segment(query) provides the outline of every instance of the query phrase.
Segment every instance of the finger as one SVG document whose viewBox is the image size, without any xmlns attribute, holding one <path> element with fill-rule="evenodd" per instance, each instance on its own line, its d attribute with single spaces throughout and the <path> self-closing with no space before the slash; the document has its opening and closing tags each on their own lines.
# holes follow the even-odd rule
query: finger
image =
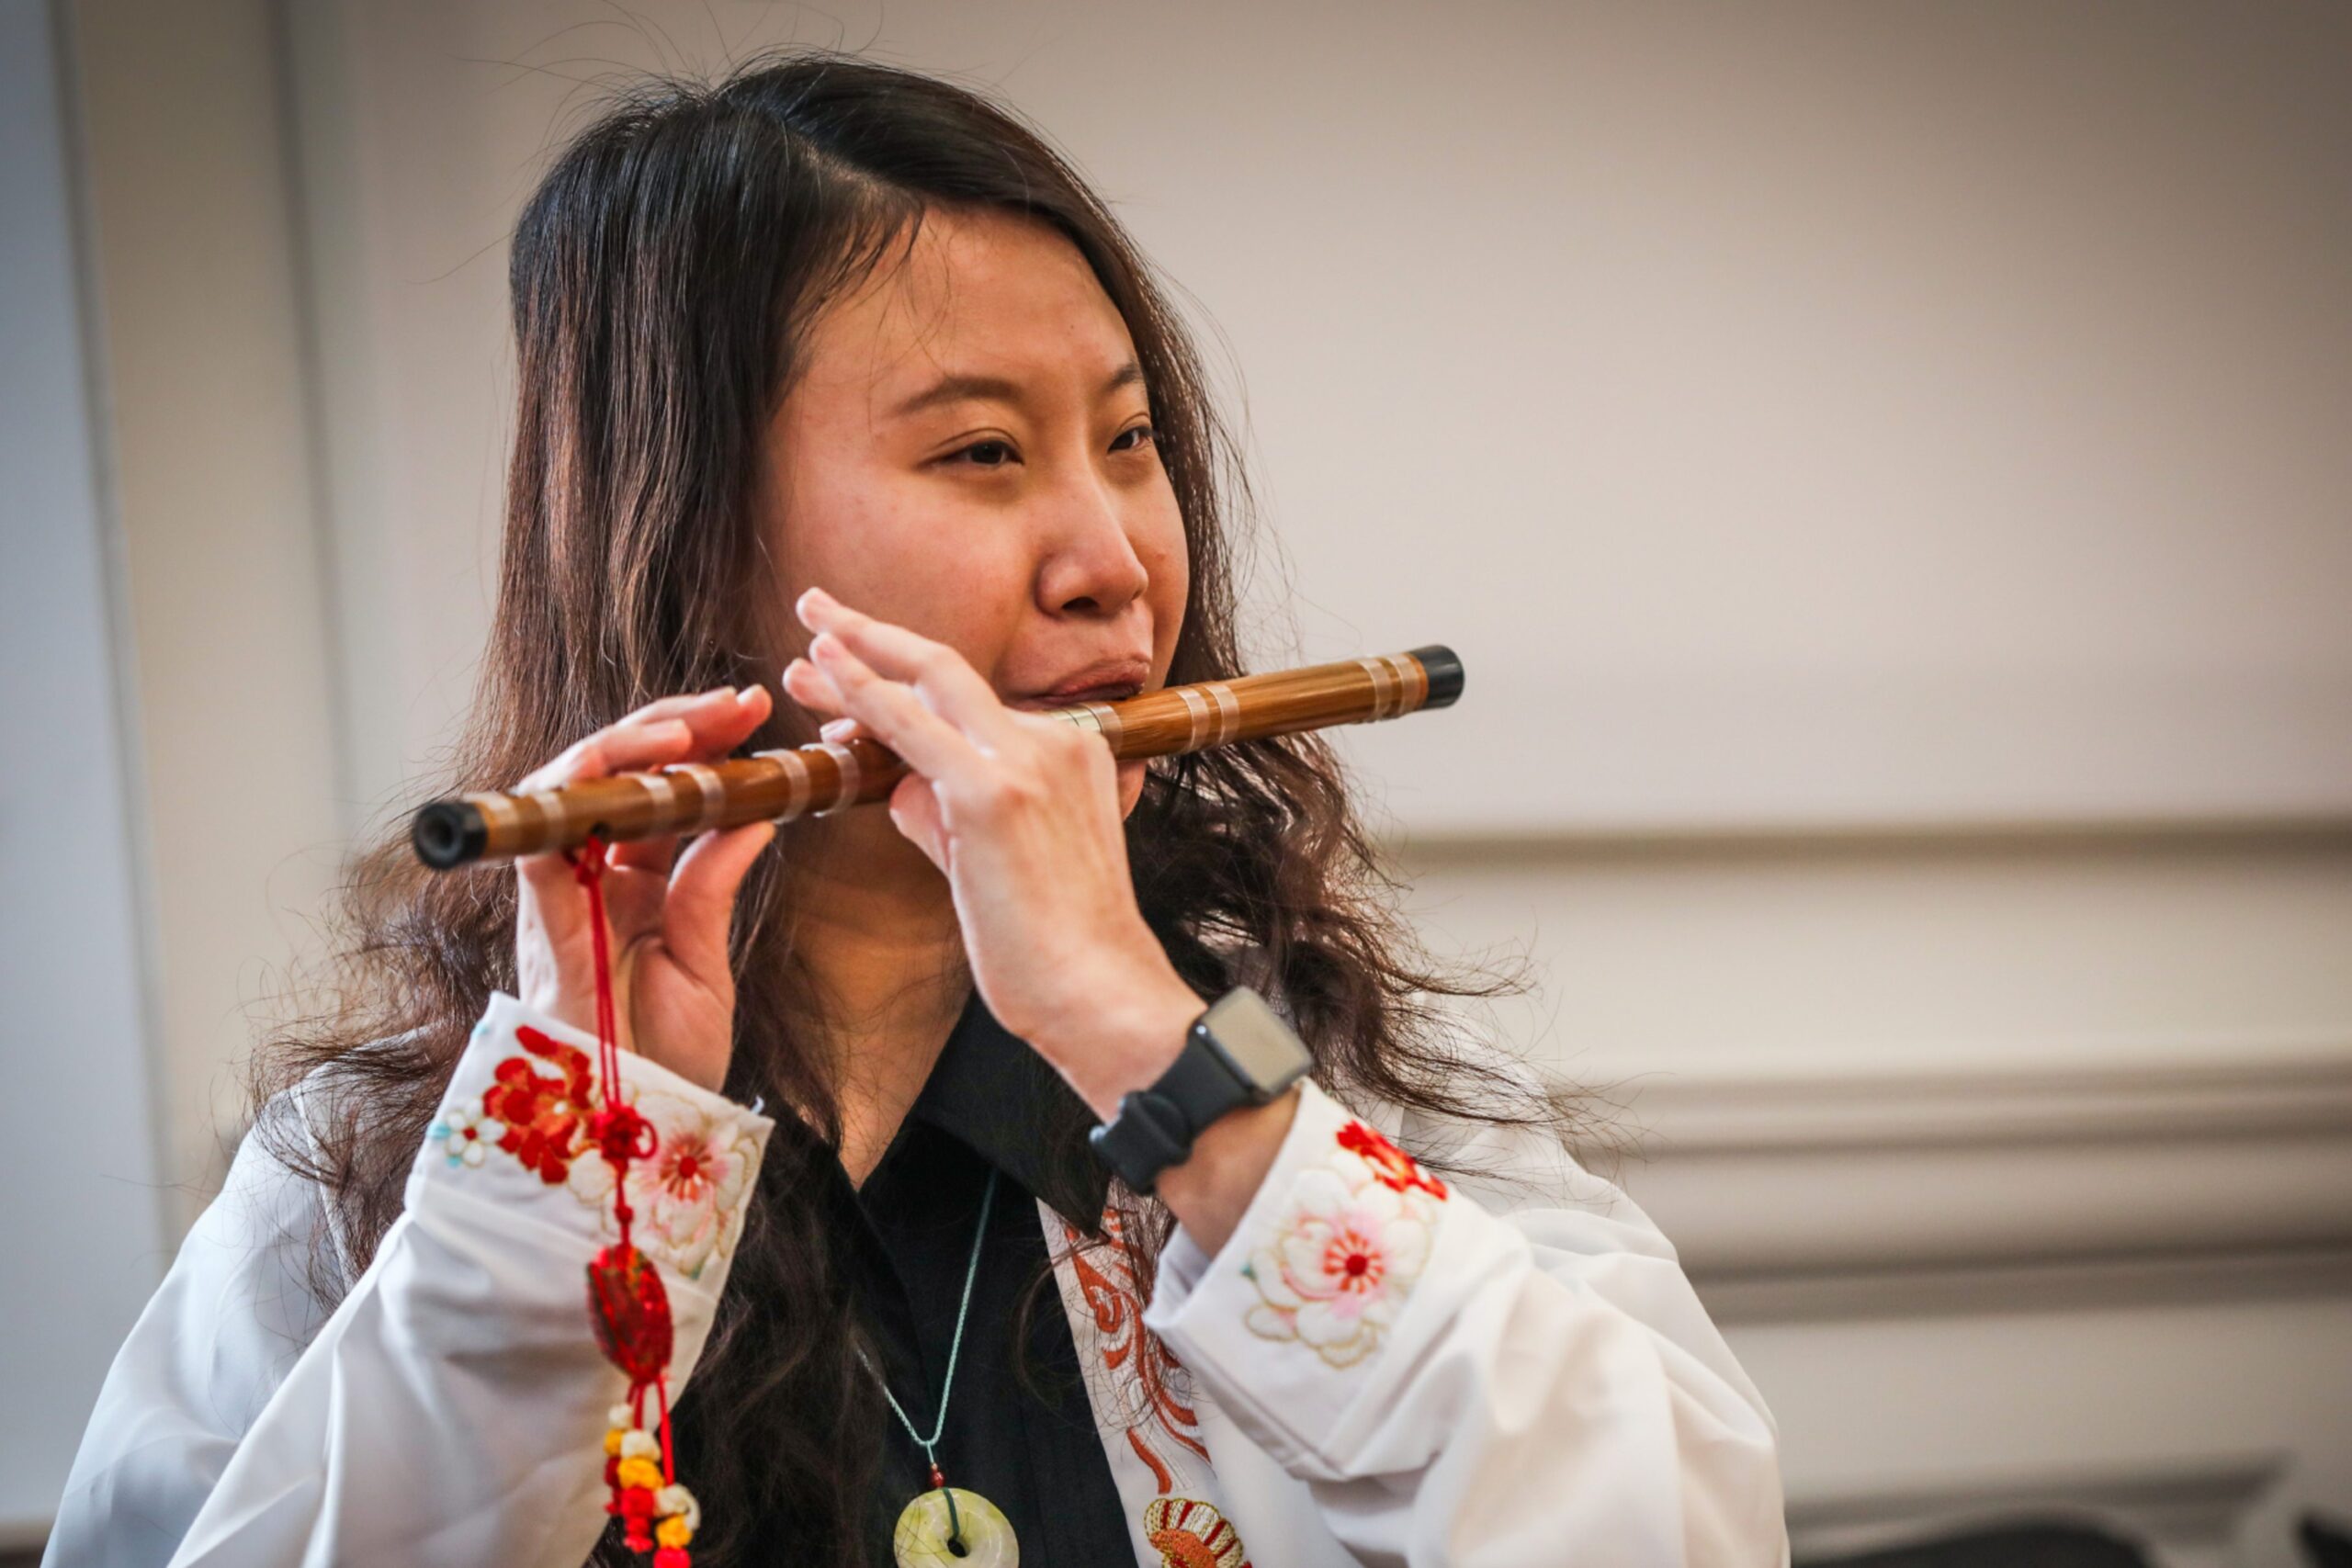
<svg viewBox="0 0 2352 1568">
<path fill-rule="evenodd" d="M 738 691 L 723 687 L 706 693 L 662 699 L 583 739 L 523 782 L 525 790 L 546 789 L 722 754 L 737 746 L 763 721 L 772 704 L 764 687 L 753 684 Z M 577 917 L 578 895 L 565 893 L 575 882 L 571 863 L 560 852 L 518 857 L 516 865 L 550 920 L 567 927 Z M 616 868 L 666 873 L 677 852 L 675 834 L 612 845 L 608 863 Z"/>
<path fill-rule="evenodd" d="M 648 754 L 659 761 L 677 760 L 671 753 L 647 753 L 639 738 L 672 735 L 681 726 L 691 740 L 691 751 L 716 752 L 730 750 L 758 726 L 767 711 L 764 687 L 750 686 L 740 693 L 723 686 L 700 694 L 662 698 L 582 739 L 549 763 L 531 774 L 518 788 L 544 789 L 646 767 Z"/>
<path fill-rule="evenodd" d="M 914 687 L 878 675 L 829 634 L 820 634 L 811 643 L 811 654 L 840 694 L 845 714 L 861 721 L 877 740 L 898 753 L 912 769 L 935 780 L 949 781 L 969 778 L 987 762 L 970 737 L 933 709 Z"/>
<path fill-rule="evenodd" d="M 811 588 L 800 598 L 799 612 L 804 622 L 820 634 L 832 637 L 880 676 L 916 686 L 934 710 L 975 739 L 991 747 L 1001 743 L 1009 730 L 1009 711 L 985 679 L 954 649 L 841 604 L 820 589 Z"/>
<path fill-rule="evenodd" d="M 702 835 L 682 854 L 671 880 L 666 907 L 664 941 L 684 968 L 711 989 L 719 989 L 729 977 L 729 940 L 733 910 L 743 879 L 776 834 L 775 822 L 760 822 Z"/>
<path fill-rule="evenodd" d="M 888 801 L 888 812 L 894 826 L 926 855 L 942 873 L 947 870 L 945 839 L 936 793 L 921 774 L 910 774 L 894 788 Z"/>
<path fill-rule="evenodd" d="M 840 715 L 841 702 L 839 692 L 829 677 L 805 660 L 796 660 L 786 671 L 784 682 L 787 694 L 806 709 L 816 713 L 835 715 L 821 721 L 817 731 L 821 740 L 838 743 L 858 739 L 879 739 L 855 718 Z"/>
<path fill-rule="evenodd" d="M 555 788 L 565 784 L 605 777 L 615 773 L 648 768 L 681 757 L 695 742 L 694 729 L 683 720 L 672 716 L 639 725 L 619 724 L 598 731 L 573 744 L 556 759 L 526 777 L 518 787 L 526 792 Z"/>
<path fill-rule="evenodd" d="M 765 686 L 754 684 L 724 694 L 727 700 L 703 704 L 702 710 L 685 717 L 691 727 L 699 723 L 694 745 L 668 765 L 712 760 L 736 750 L 766 719 L 773 704 Z M 647 871 L 665 879 L 675 863 L 683 838 L 673 833 L 625 840 L 612 846 L 610 861 L 615 868 Z"/>
<path fill-rule="evenodd" d="M 786 693 L 806 710 L 827 716 L 827 722 L 836 722 L 845 716 L 842 714 L 842 700 L 840 691 L 830 676 L 806 658 L 798 658 L 786 666 L 781 680 Z"/>
<path fill-rule="evenodd" d="M 842 713 L 843 700 L 837 685 L 828 674 L 805 659 L 798 659 L 786 668 L 784 679 L 786 693 L 811 713 L 832 715 L 819 725 L 820 739 L 837 743 L 860 737 L 880 742 L 882 739 L 854 718 Z"/>
<path fill-rule="evenodd" d="M 695 738 L 687 760 L 699 761 L 726 754 L 741 744 L 766 717 L 773 703 L 764 686 L 755 683 L 738 690 L 722 687 L 684 699 L 664 699 L 681 703 L 672 716 L 688 726 Z"/>
</svg>

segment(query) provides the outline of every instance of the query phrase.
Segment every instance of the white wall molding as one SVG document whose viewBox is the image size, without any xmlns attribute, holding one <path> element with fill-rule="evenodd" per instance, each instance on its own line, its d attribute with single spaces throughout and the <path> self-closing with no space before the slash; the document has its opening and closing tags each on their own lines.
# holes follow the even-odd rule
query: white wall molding
<svg viewBox="0 0 2352 1568">
<path fill-rule="evenodd" d="M 2352 1301 L 2352 1247 L 2324 1247 L 1925 1267 L 1891 1266 L 1812 1272 L 1733 1273 L 1691 1267 L 1711 1317 L 1725 1325 L 1827 1323 L 1853 1319 L 1949 1318 L 1966 1315 L 2311 1300 Z"/>
<path fill-rule="evenodd" d="M 1839 1314 L 1860 1310 L 1953 1310 L 1958 1298 L 2020 1291 L 2039 1301 L 2106 1289 L 2174 1295 L 2199 1288 L 2201 1272 L 2226 1268 L 2234 1282 L 2300 1291 L 2341 1289 L 2341 1260 L 2352 1256 L 2352 1042 L 2324 1036 L 2113 1051 L 2090 1066 L 2076 1053 L 2056 1053 L 2044 1064 L 2010 1058 L 1968 1070 L 1950 1065 L 1653 1077 L 1630 1089 L 1623 1122 L 1640 1154 L 1616 1174 L 1662 1224 L 1718 1306 L 1753 1312 Z M 1960 1274 L 1986 1268 L 2003 1272 L 1971 1281 Z"/>
<path fill-rule="evenodd" d="M 1982 1148 L 2177 1138 L 2222 1139 L 2335 1134 L 2352 1137 L 2352 1031 L 2290 1037 L 2222 1039 L 2047 1048 L 2038 1062 L 2018 1044 L 2005 1044 L 1977 1066 L 1912 1062 L 1892 1066 L 1860 1062 L 1754 1072 L 1656 1076 L 1630 1085 L 1634 1119 L 1655 1125 L 1650 1140 L 1658 1157 L 1759 1153 L 1904 1150 L 1926 1145 Z"/>
<path fill-rule="evenodd" d="M 2284 847 L 2342 850 L 2352 845 L 2352 812 L 2154 815 L 2111 812 L 2071 816 L 1923 818 L 1899 821 L 1851 819 L 1802 823 L 1725 817 L 1643 828 L 1544 824 L 1471 828 L 1381 822 L 1375 837 L 1385 852 L 1422 870 L 1501 866 L 1524 869 L 1530 862 L 1571 863 L 1597 859 L 1673 859 L 1695 855 L 1719 861 L 1741 856 L 1904 855 L 1993 851 L 2171 850 Z"/>
</svg>

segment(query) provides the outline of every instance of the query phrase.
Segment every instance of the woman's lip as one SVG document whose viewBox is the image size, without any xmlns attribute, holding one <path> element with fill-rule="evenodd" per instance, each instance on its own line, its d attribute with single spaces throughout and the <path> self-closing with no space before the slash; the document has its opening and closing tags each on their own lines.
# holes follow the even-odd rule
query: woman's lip
<svg viewBox="0 0 2352 1568">
<path fill-rule="evenodd" d="M 1133 657 L 1102 660 L 1076 671 L 1056 686 L 1013 699 L 1012 705 L 1033 709 L 1069 705 L 1081 702 L 1122 698 L 1140 692 L 1150 677 L 1149 661 Z"/>
<path fill-rule="evenodd" d="M 1140 689 L 1140 682 L 1098 682 L 1087 686 L 1058 688 L 1052 692 L 1016 699 L 1009 705 L 1031 711 L 1036 711 L 1073 705 L 1089 701 L 1114 701 L 1136 694 Z"/>
</svg>

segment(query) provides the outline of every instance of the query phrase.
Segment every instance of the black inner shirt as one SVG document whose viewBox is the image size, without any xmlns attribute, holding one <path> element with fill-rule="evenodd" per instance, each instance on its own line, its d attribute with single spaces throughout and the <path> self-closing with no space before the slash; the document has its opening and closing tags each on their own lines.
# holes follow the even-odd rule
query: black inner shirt
<svg viewBox="0 0 2352 1568">
<path fill-rule="evenodd" d="M 1012 1523 L 1023 1563 L 1102 1565 L 1134 1562 L 1132 1538 L 1096 1427 L 1061 1297 L 1051 1275 L 1038 1198 L 1091 1224 L 1107 1193 L 1108 1175 L 1092 1169 L 1077 1186 L 1047 1151 L 1083 1109 L 1058 1074 L 996 1021 L 976 992 L 960 1016 L 922 1094 L 862 1188 L 854 1187 L 837 1163 L 830 1168 L 832 1243 L 893 1396 L 923 1436 L 936 1424 L 976 1226 L 991 1169 L 998 1180 L 937 1457 L 948 1483 L 986 1496 Z M 891 1416 L 866 1526 L 869 1560 L 891 1563 L 890 1538 L 902 1508 L 931 1483 L 923 1452 Z"/>
</svg>

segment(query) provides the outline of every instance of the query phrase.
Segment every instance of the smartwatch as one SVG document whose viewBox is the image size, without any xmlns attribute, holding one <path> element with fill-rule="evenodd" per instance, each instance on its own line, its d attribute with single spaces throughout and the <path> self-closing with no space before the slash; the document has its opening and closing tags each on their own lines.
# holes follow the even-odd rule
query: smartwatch
<svg viewBox="0 0 2352 1568">
<path fill-rule="evenodd" d="M 1161 1171 L 1188 1158 L 1197 1136 L 1220 1117 L 1235 1110 L 1270 1102 L 1312 1069 L 1312 1057 L 1295 1032 L 1253 989 L 1237 987 L 1210 1006 L 1188 1029 L 1181 1054 L 1153 1085 L 1124 1096 L 1113 1119 L 1091 1131 L 1089 1140 L 1097 1156 L 1133 1190 L 1148 1195 Z"/>
</svg>

